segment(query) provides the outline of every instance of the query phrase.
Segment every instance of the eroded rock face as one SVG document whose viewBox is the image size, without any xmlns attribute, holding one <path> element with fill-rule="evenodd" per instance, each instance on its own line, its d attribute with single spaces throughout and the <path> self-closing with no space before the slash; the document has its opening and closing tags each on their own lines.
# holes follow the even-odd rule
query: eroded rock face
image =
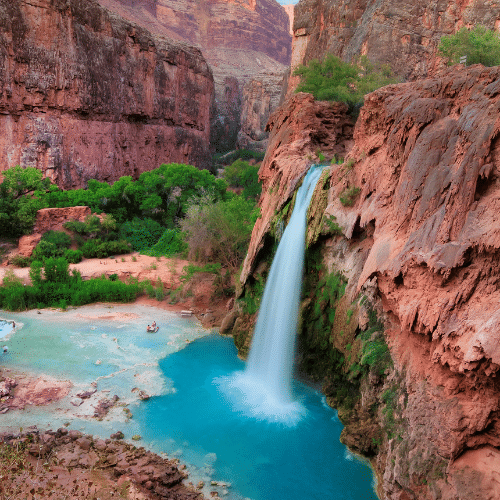
<svg viewBox="0 0 500 500">
<path fill-rule="evenodd" d="M 1 23 L 0 52 L 0 125 L 3 132 L 0 141 L 0 170 L 16 165 L 37 167 L 63 188 L 84 187 L 90 178 L 111 182 L 124 175 L 138 176 L 141 172 L 155 168 L 164 162 L 191 163 L 201 168 L 209 166 L 210 106 L 213 96 L 213 80 L 211 71 L 198 49 L 153 35 L 145 29 L 103 9 L 95 0 L 84 2 L 73 0 L 41 0 L 29 3 L 18 0 L 0 2 Z"/>
<path fill-rule="evenodd" d="M 347 236 L 357 227 L 374 226 L 373 242 L 358 281 L 358 288 L 370 277 L 377 277 L 380 296 L 392 326 L 386 331 L 398 371 L 406 371 L 408 398 L 405 414 L 408 421 L 408 449 L 435 454 L 453 463 L 459 456 L 463 461 L 474 450 L 481 449 L 485 459 L 500 445 L 499 408 L 500 329 L 498 312 L 500 268 L 497 264 L 500 244 L 497 219 L 500 196 L 499 174 L 500 170 L 499 141 L 500 69 L 474 66 L 464 70 L 452 70 L 435 79 L 381 89 L 368 96 L 355 132 L 356 144 L 350 155 L 356 162 L 350 177 L 333 186 L 332 202 L 326 211 L 335 213 Z M 387 465 L 384 487 L 390 498 L 403 498 L 396 484 L 415 489 L 410 462 L 410 478 L 404 478 L 401 455 L 393 468 Z M 457 481 L 457 474 L 465 474 L 466 482 L 474 479 L 473 467 L 465 472 L 452 467 L 447 483 L 442 479 L 443 498 L 469 498 L 449 484 Z M 347 184 L 360 186 L 361 192 L 354 210 L 344 210 L 335 198 Z M 484 490 L 475 498 L 493 498 L 500 493 L 500 484 Z M 482 481 L 490 482 L 492 469 L 476 470 Z M 394 455 L 403 449 L 394 444 Z"/>
<path fill-rule="evenodd" d="M 254 80 L 266 82 L 265 89 L 270 87 L 269 94 L 271 101 L 280 90 L 282 77 L 290 61 L 291 53 L 291 37 L 289 31 L 289 18 L 283 7 L 273 0 L 164 0 L 141 2 L 134 0 L 99 0 L 102 5 L 126 18 L 145 26 L 153 32 L 199 45 L 213 72 L 215 83 L 215 97 L 212 122 L 211 143 L 217 151 L 223 152 L 235 147 L 240 127 L 245 127 L 245 121 L 241 117 L 245 85 Z M 265 123 L 260 132 L 264 132 Z M 266 93 L 264 100 L 269 98 Z"/>
<path fill-rule="evenodd" d="M 498 306 L 500 299 L 500 239 L 498 216 L 500 205 L 500 69 L 475 66 L 465 69 L 456 67 L 427 80 L 385 87 L 367 96 L 354 132 L 355 143 L 343 165 L 331 165 L 327 209 L 311 218 L 310 227 L 319 219 L 334 216 L 342 234 L 334 231 L 318 240 L 326 269 L 341 270 L 348 281 L 344 297 L 337 304 L 329 344 L 347 358 L 351 353 L 343 343 L 356 341 L 360 331 L 366 331 L 370 309 L 378 312 L 394 365 L 382 374 L 372 371 L 360 383 L 360 397 L 354 409 L 344 414 L 346 426 L 342 438 L 350 446 L 369 455 L 376 453 L 375 463 L 382 480 L 378 488 L 383 499 L 406 500 L 411 498 L 453 500 L 499 498 L 500 490 L 497 474 L 500 467 L 499 413 L 500 319 Z M 303 139 L 313 133 L 314 108 L 297 101 L 297 109 L 282 108 L 281 114 L 292 118 L 271 121 L 273 129 L 270 147 L 260 174 L 263 179 L 262 216 L 255 228 L 242 275 L 243 283 L 259 265 L 259 248 L 263 246 L 274 216 L 290 195 L 301 172 L 307 168 L 306 161 L 287 161 L 285 152 L 302 144 L 311 155 L 315 150 Z M 340 197 L 350 188 L 359 188 L 351 207 L 341 203 Z M 334 381 L 327 380 L 326 395 Z"/>
<path fill-rule="evenodd" d="M 353 121 L 347 114 L 347 106 L 341 103 L 315 102 L 312 94 L 298 93 L 289 98 L 269 119 L 268 128 L 271 132 L 267 152 L 259 172 L 259 177 L 262 183 L 262 193 L 259 203 L 261 214 L 254 227 L 248 252 L 244 262 L 240 279 L 243 284 L 255 267 L 257 254 L 263 245 L 263 238 L 269 230 L 271 220 L 274 215 L 293 194 L 295 188 L 312 163 L 319 160 L 316 153 L 320 152 L 330 159 L 335 155 L 343 157 L 352 145 Z"/>
<path fill-rule="evenodd" d="M 414 0 L 353 0 L 302 0 L 295 6 L 292 68 L 308 62 L 312 59 L 320 59 L 329 52 L 348 61 L 360 55 L 367 55 L 370 60 L 390 64 L 396 73 L 405 79 L 414 79 L 428 76 L 443 65 L 437 55 L 437 47 L 442 36 L 455 33 L 459 27 L 480 24 L 496 29 L 500 24 L 500 4 L 486 0 L 475 0 L 455 1 L 435 0 L 431 2 L 418 2 Z M 294 88 L 298 82 L 293 78 L 289 87 Z"/>
<path fill-rule="evenodd" d="M 42 235 L 49 230 L 60 231 L 63 229 L 63 224 L 68 221 L 73 220 L 84 222 L 86 218 L 91 215 L 91 211 L 89 207 L 83 206 L 76 207 L 54 208 L 42 209 L 38 211 L 32 234 L 23 236 L 19 239 L 18 246 L 18 254 L 28 257 L 32 255 L 34 249 L 41 239 Z"/>
</svg>

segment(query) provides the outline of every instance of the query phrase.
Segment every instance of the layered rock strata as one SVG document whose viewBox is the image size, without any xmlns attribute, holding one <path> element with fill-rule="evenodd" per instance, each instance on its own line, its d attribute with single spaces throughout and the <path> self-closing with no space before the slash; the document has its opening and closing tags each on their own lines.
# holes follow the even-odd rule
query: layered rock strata
<svg viewBox="0 0 500 500">
<path fill-rule="evenodd" d="M 153 35 L 144 28 L 125 20 L 101 7 L 95 0 L 84 2 L 73 0 L 39 0 L 29 3 L 19 0 L 0 1 L 0 122 L 3 132 L 0 142 L 0 170 L 16 165 L 36 167 L 62 187 L 71 188 L 84 187 L 90 178 L 111 182 L 124 175 L 138 176 L 141 172 L 156 168 L 163 162 L 191 163 L 200 167 L 209 167 L 210 107 L 213 96 L 213 79 L 211 71 L 199 50 L 188 45 Z"/>
<path fill-rule="evenodd" d="M 455 33 L 459 27 L 481 24 L 493 29 L 500 27 L 500 5 L 498 1 L 481 0 L 416 2 L 415 0 L 358 0 L 352 1 L 340 0 L 302 0 L 295 6 L 292 69 L 300 64 L 305 64 L 312 59 L 321 59 L 329 52 L 347 61 L 364 54 L 373 62 L 388 63 L 400 77 L 411 80 L 431 75 L 435 70 L 441 67 L 443 63 L 437 55 L 437 47 L 442 36 Z M 290 88 L 295 88 L 298 82 L 293 78 L 290 83 Z"/>
<path fill-rule="evenodd" d="M 283 76 L 290 61 L 291 51 L 291 37 L 289 31 L 289 17 L 283 8 L 274 0 L 182 0 L 164 0 L 141 2 L 134 0 L 99 0 L 101 4 L 113 11 L 146 27 L 154 32 L 191 43 L 198 44 L 212 69 L 215 82 L 215 97 L 211 127 L 211 143 L 217 151 L 223 152 L 235 148 L 240 128 L 247 132 L 253 123 L 241 118 L 242 107 L 253 106 L 253 102 L 247 104 L 244 87 L 253 80 L 261 82 L 267 93 L 263 96 L 264 102 L 269 99 L 274 103 L 274 96 L 280 92 Z M 260 135 L 264 133 L 265 125 L 257 130 L 252 129 L 253 134 Z M 258 103 L 258 108 L 266 104 Z"/>
<path fill-rule="evenodd" d="M 454 68 L 431 79 L 386 87 L 367 96 L 354 132 L 355 143 L 343 164 L 330 166 L 329 182 L 318 185 L 309 213 L 308 254 L 322 260 L 324 273 L 340 273 L 346 281 L 345 294 L 332 305 L 319 304 L 331 323 L 325 339 L 304 320 L 301 339 L 303 360 L 316 376 L 324 377 L 324 389 L 346 425 L 341 439 L 352 448 L 371 457 L 379 476 L 379 494 L 382 499 L 492 500 L 500 496 L 500 434 L 499 405 L 500 333 L 498 305 L 500 298 L 500 239 L 498 220 L 500 197 L 500 69 L 475 66 L 466 69 Z M 268 189 L 264 189 L 262 215 L 255 228 L 242 275 L 242 295 L 250 293 L 253 281 L 268 268 L 264 263 L 274 242 L 272 231 L 308 163 L 285 160 L 285 151 L 302 143 L 302 154 L 314 155 L 316 144 L 309 140 L 313 107 L 304 106 L 297 95 L 273 116 L 269 151 L 260 173 Z M 311 271 L 320 262 L 311 262 L 307 275 L 303 315 L 312 314 Z M 355 389 L 359 396 L 341 394 L 341 387 Z M 248 346 L 248 339 L 238 338 L 239 347 Z"/>
</svg>

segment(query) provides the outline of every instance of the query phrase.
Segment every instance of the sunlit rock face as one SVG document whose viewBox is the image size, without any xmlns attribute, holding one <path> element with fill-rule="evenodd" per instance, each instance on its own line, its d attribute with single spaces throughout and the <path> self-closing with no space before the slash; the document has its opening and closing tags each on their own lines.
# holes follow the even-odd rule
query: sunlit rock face
<svg viewBox="0 0 500 500">
<path fill-rule="evenodd" d="M 124 175 L 138 176 L 141 172 L 155 168 L 167 161 L 191 163 L 201 168 L 209 166 L 210 105 L 213 98 L 213 76 L 199 49 L 153 35 L 141 27 L 105 10 L 96 2 L 41 0 L 34 3 L 14 0 L 0 3 L 0 120 L 2 131 L 0 142 L 0 170 L 16 165 L 36 167 L 62 187 L 84 187 L 88 178 L 113 181 Z"/>
<path fill-rule="evenodd" d="M 215 98 L 211 128 L 211 142 L 216 151 L 225 151 L 235 147 L 240 129 L 251 126 L 240 115 L 245 102 L 244 86 L 252 80 L 262 81 L 269 90 L 263 100 L 270 98 L 274 102 L 274 95 L 280 92 L 283 77 L 291 58 L 291 37 L 289 31 L 289 17 L 283 8 L 274 0 L 162 0 L 155 1 L 120 0 L 99 0 L 103 6 L 157 33 L 198 45 L 213 71 L 215 83 Z M 264 132 L 265 125 L 253 134 Z"/>
<path fill-rule="evenodd" d="M 479 24 L 496 29 L 500 24 L 500 3 L 487 0 L 436 0 L 429 2 L 420 2 L 415 0 L 302 0 L 295 6 L 292 68 L 314 59 L 321 59 L 329 52 L 347 61 L 364 54 L 372 61 L 390 64 L 394 71 L 404 79 L 414 79 L 428 76 L 443 66 L 443 62 L 437 55 L 437 47 L 442 36 L 454 33 L 462 26 L 470 27 Z M 297 86 L 297 79 L 291 79 L 290 88 Z"/>
<path fill-rule="evenodd" d="M 383 499 L 404 500 L 410 498 L 456 500 L 496 498 L 500 495 L 496 474 L 500 466 L 499 382 L 500 362 L 499 267 L 500 243 L 498 216 L 500 205 L 500 122 L 497 115 L 500 104 L 500 69 L 477 66 L 466 68 L 454 67 L 427 79 L 382 88 L 367 96 L 354 130 L 354 145 L 347 139 L 345 164 L 331 166 L 325 208 L 315 214 L 314 207 L 323 203 L 318 196 L 312 198 L 309 225 L 334 217 L 342 234 L 326 231 L 317 243 L 325 268 L 340 270 L 348 281 L 344 297 L 338 304 L 328 343 L 348 358 L 359 333 L 367 328 L 367 302 L 384 322 L 383 332 L 394 364 L 383 375 L 371 372 L 360 384 L 361 396 L 354 410 L 344 415 L 343 443 L 372 457 L 382 479 L 378 489 Z M 291 197 L 308 164 L 315 162 L 318 147 L 329 157 L 341 147 L 342 134 L 327 135 L 316 121 L 319 115 L 324 125 L 328 103 L 308 102 L 303 93 L 294 95 L 271 119 L 270 145 L 260 173 L 265 188 L 261 199 L 262 217 L 257 221 L 241 276 L 244 285 L 260 271 L 267 236 L 279 211 Z M 344 205 L 339 198 L 351 187 L 360 189 L 351 206 Z M 389 424 L 383 394 L 395 393 Z M 331 385 L 327 377 L 324 388 L 328 397 Z M 347 127 L 338 119 L 337 131 Z"/>
</svg>

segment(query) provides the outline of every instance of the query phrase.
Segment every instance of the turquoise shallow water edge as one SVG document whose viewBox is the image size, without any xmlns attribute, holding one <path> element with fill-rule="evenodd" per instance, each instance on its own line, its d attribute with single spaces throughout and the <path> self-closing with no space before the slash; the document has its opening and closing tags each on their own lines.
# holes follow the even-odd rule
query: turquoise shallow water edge
<svg viewBox="0 0 500 500">
<path fill-rule="evenodd" d="M 297 381 L 293 385 L 294 395 L 306 407 L 307 415 L 294 427 L 260 421 L 237 410 L 217 381 L 244 369 L 244 364 L 238 357 L 232 340 L 202 329 L 197 322 L 160 309 L 133 305 L 94 305 L 64 312 L 43 310 L 41 316 L 35 311 L 19 314 L 0 311 L 0 318 L 17 321 L 16 332 L 0 342 L 9 346 L 9 352 L 0 356 L 3 367 L 70 380 L 73 384 L 71 395 L 65 400 L 43 408 L 27 408 L 21 412 L 10 412 L 0 417 L 0 428 L 17 428 L 36 424 L 41 428 L 59 426 L 69 422 L 71 427 L 103 437 L 121 429 L 129 439 L 136 433 L 143 437 L 137 444 L 176 457 L 187 464 L 191 482 L 205 481 L 205 494 L 215 489 L 228 500 L 248 498 L 254 500 L 291 499 L 376 500 L 373 474 L 368 464 L 351 454 L 338 440 L 342 427 L 334 411 L 327 406 L 322 395 L 317 390 Z M 97 399 L 115 394 L 132 410 L 133 418 L 128 420 L 122 406 L 115 407 L 101 423 L 90 417 Z M 75 394 L 90 387 L 93 381 L 99 390 L 94 397 L 76 408 L 68 402 Z M 145 325 L 154 319 L 161 327 L 157 335 L 145 334 Z M 135 389 L 143 390 L 152 396 L 148 401 L 140 401 Z M 210 487 L 211 480 L 227 484 Z"/>
</svg>

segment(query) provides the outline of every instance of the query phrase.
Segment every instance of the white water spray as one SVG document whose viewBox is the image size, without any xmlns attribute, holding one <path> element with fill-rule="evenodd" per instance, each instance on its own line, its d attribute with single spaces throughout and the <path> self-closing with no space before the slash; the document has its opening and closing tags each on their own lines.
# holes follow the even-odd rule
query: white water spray
<svg viewBox="0 0 500 500">
<path fill-rule="evenodd" d="M 292 215 L 281 239 L 268 276 L 258 315 L 256 327 L 246 370 L 237 376 L 228 384 L 230 388 L 236 388 L 243 393 L 243 400 L 238 399 L 237 410 L 265 420 L 278 421 L 293 424 L 299 421 L 305 410 L 299 402 L 294 401 L 291 386 L 296 335 L 302 284 L 307 222 L 306 216 L 312 195 L 323 169 L 319 167 L 312 167 L 305 177 L 302 185 L 298 190 Z"/>
</svg>

